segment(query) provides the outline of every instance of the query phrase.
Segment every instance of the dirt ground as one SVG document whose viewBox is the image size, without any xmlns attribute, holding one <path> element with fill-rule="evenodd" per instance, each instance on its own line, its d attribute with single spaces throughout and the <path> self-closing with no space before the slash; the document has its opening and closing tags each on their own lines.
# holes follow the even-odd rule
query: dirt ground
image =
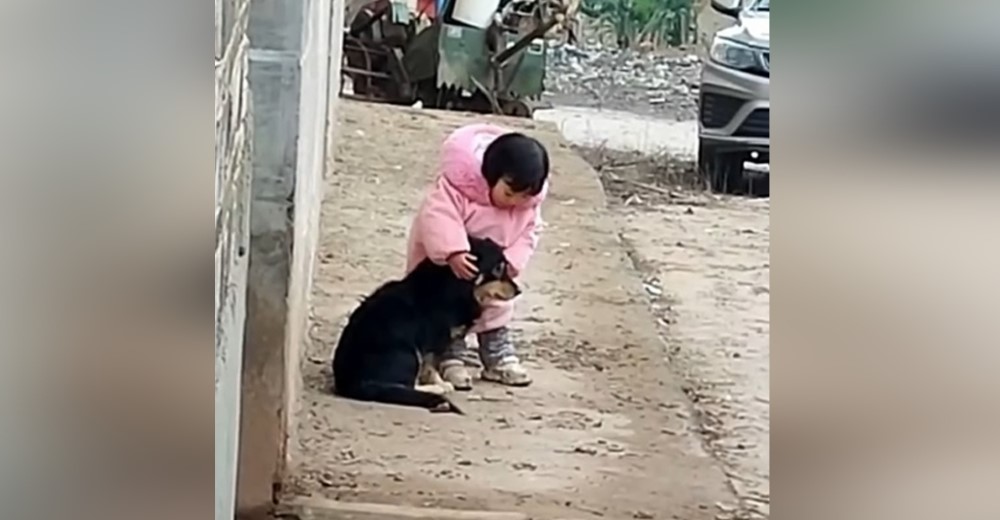
<svg viewBox="0 0 1000 520">
<path fill-rule="evenodd" d="M 712 196 L 689 189 L 697 185 L 696 174 L 690 161 L 663 156 L 648 157 L 600 149 L 579 149 L 580 153 L 599 170 L 612 211 L 620 215 L 621 235 L 636 268 L 640 271 L 652 311 L 669 346 L 669 358 L 698 414 L 699 429 L 710 451 L 722 462 L 726 475 L 741 502 L 741 514 L 747 517 L 769 517 L 769 285 L 769 200 Z"/>
<path fill-rule="evenodd" d="M 697 520 L 733 518 L 736 500 L 720 465 L 704 448 L 695 411 L 672 370 L 642 282 L 619 235 L 621 221 L 608 209 L 600 182 L 592 170 L 549 125 L 520 120 L 504 120 L 504 124 L 527 130 L 550 146 L 554 167 L 552 192 L 542 213 L 546 221 L 542 245 L 527 274 L 514 328 L 520 351 L 537 383 L 514 391 L 479 381 L 471 394 L 459 394 L 469 416 L 434 415 L 424 411 L 347 401 L 330 395 L 328 363 L 340 329 L 359 298 L 387 279 L 402 275 L 405 235 L 414 210 L 434 174 L 438 143 L 450 130 L 470 121 L 471 116 L 346 102 L 343 108 L 335 171 L 327 181 L 320 263 L 315 286 L 312 338 L 304 365 L 305 391 L 299 434 L 301 447 L 291 491 L 353 501 L 523 512 L 535 519 L 640 518 Z"/>
</svg>

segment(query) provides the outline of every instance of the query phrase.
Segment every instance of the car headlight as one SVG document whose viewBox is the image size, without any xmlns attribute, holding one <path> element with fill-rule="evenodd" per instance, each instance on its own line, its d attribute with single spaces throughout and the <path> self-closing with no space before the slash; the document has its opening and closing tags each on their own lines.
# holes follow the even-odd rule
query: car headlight
<svg viewBox="0 0 1000 520">
<path fill-rule="evenodd" d="M 709 55 L 712 60 L 722 65 L 736 69 L 743 70 L 754 69 L 757 65 L 757 51 L 749 46 L 727 39 L 716 37 L 711 46 Z"/>
</svg>

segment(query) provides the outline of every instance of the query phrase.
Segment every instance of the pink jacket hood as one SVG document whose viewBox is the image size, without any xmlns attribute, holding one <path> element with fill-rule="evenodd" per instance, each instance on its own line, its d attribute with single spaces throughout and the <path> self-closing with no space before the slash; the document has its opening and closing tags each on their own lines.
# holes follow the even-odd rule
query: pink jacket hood
<svg viewBox="0 0 1000 520">
<path fill-rule="evenodd" d="M 442 146 L 441 157 L 441 174 L 447 182 L 469 199 L 479 204 L 490 205 L 490 189 L 482 173 L 482 164 L 484 152 L 489 145 L 500 136 L 512 131 L 492 124 L 474 124 L 459 128 L 447 137 Z M 536 207 L 544 201 L 548 191 L 548 182 L 546 182 L 541 192 L 530 199 L 526 205 Z"/>
</svg>

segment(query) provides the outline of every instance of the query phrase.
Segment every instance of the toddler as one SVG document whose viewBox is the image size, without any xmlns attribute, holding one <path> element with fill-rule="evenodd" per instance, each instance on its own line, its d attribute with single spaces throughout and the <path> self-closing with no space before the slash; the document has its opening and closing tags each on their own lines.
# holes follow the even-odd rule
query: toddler
<svg viewBox="0 0 1000 520">
<path fill-rule="evenodd" d="M 537 246 L 541 204 L 547 191 L 549 156 L 543 145 L 533 138 L 488 124 L 474 124 L 457 129 L 443 142 L 439 177 L 418 211 L 410 231 L 407 270 L 411 270 L 426 257 L 441 265 L 447 264 L 461 278 L 472 279 L 477 275 L 474 260 L 469 253 L 468 236 L 491 239 L 504 248 L 512 278 L 520 277 Z M 518 358 L 507 327 L 513 314 L 513 302 L 489 303 L 470 332 L 477 334 L 483 379 L 511 386 L 527 386 L 532 380 Z M 451 344 L 439 367 L 442 377 L 460 390 L 469 390 L 473 381 L 462 358 L 468 348 L 464 337 Z"/>
</svg>

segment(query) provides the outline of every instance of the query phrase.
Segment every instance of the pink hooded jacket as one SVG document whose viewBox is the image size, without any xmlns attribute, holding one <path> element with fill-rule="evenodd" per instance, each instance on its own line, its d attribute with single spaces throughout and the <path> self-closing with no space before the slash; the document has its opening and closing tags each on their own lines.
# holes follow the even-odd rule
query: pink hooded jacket
<svg viewBox="0 0 1000 520">
<path fill-rule="evenodd" d="M 523 272 L 537 245 L 540 221 L 540 206 L 547 192 L 547 182 L 540 193 L 521 206 L 513 208 L 500 208 L 493 206 L 490 200 L 490 189 L 481 172 L 484 151 L 495 139 L 509 131 L 490 124 L 474 124 L 459 128 L 446 138 L 442 146 L 440 174 L 433 188 L 423 201 L 410 230 L 407 259 L 407 273 L 426 258 L 443 265 L 451 254 L 470 250 L 467 235 L 491 239 L 505 248 L 505 254 L 516 276 Z M 471 332 L 488 331 L 507 325 L 512 317 L 513 305 L 510 301 L 488 306 Z"/>
</svg>

